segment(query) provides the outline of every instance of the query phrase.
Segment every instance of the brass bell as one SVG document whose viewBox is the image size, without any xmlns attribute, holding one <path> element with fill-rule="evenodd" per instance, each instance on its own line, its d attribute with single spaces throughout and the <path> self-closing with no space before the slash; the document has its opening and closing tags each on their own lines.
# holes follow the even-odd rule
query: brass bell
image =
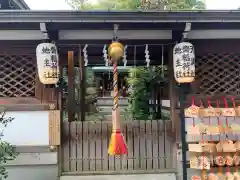
<svg viewBox="0 0 240 180">
<path fill-rule="evenodd" d="M 110 57 L 112 61 L 116 61 L 123 57 L 124 53 L 124 46 L 120 43 L 118 42 L 114 42 L 109 46 L 108 51 L 109 57 Z"/>
</svg>

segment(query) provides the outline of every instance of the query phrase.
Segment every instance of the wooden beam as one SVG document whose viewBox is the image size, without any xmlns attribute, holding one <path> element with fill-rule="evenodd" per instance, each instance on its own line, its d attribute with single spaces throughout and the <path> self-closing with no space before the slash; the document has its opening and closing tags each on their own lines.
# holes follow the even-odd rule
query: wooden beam
<svg viewBox="0 0 240 180">
<path fill-rule="evenodd" d="M 150 174 L 148 175 L 157 174 L 174 174 L 174 176 L 177 172 L 176 169 L 166 168 L 168 169 L 158 169 L 154 170 L 148 169 L 147 171 L 145 170 L 134 170 L 128 171 L 130 170 L 114 171 L 109 171 L 111 170 L 105 171 L 90 171 L 72 172 L 63 172 L 61 177 L 60 180 L 66 180 L 71 179 L 74 175 L 74 177 L 77 180 L 81 179 L 81 176 L 87 176 L 92 175 L 96 176 L 103 175 L 132 175 L 136 176 L 137 175 L 141 176 L 141 174 Z M 92 179 L 94 179 L 93 177 Z"/>
<path fill-rule="evenodd" d="M 50 106 L 53 107 L 53 105 L 55 110 L 55 102 L 51 102 L 42 104 L 40 100 L 34 97 L 28 97 L 16 98 L 12 98 L 8 97 L 10 98 L 0 98 L 0 109 L 6 111 L 45 111 L 50 109 Z"/>
<path fill-rule="evenodd" d="M 37 104 L 41 104 L 40 100 L 34 97 L 0 97 L 0 105 L 10 105 L 23 104 L 27 104 L 25 105 L 30 104 L 28 105 Z"/>
<path fill-rule="evenodd" d="M 169 90 L 170 108 L 170 119 L 172 123 L 172 131 L 176 133 L 176 137 L 178 137 L 179 130 L 178 130 L 180 125 L 179 123 L 179 119 L 178 114 L 176 110 L 177 99 L 176 88 L 176 82 L 174 78 L 173 69 L 173 60 L 172 49 L 171 47 L 169 51 L 168 72 L 170 81 L 169 84 Z"/>
<path fill-rule="evenodd" d="M 17 104 L 13 105 L 0 105 L 0 109 L 7 112 L 12 111 L 46 111 L 50 109 L 50 104 Z"/>
<path fill-rule="evenodd" d="M 49 145 L 52 146 L 57 146 L 61 144 L 60 137 L 60 132 L 61 134 L 60 127 L 60 119 L 61 119 L 60 115 L 60 111 L 58 110 L 50 110 L 49 112 L 48 110 L 49 116 L 48 115 L 49 127 Z"/>
<path fill-rule="evenodd" d="M 68 121 L 70 122 L 74 121 L 75 116 L 73 115 L 75 114 L 74 111 L 75 93 L 74 84 L 74 51 L 69 51 L 68 54 L 68 103 L 67 101 L 68 106 L 67 111 L 68 109 Z"/>
<path fill-rule="evenodd" d="M 64 113 L 63 104 L 63 90 L 60 86 L 58 89 L 57 107 L 57 108 L 60 112 L 60 140 L 62 139 L 63 135 L 62 136 L 63 130 L 62 126 L 63 122 Z M 62 143 L 59 144 L 61 145 L 57 147 L 57 150 L 58 154 L 57 152 L 58 169 L 58 174 L 59 178 L 61 176 L 61 172 L 63 164 L 62 162 L 63 158 L 62 149 L 63 151 Z M 61 81 L 63 77 L 63 68 L 61 63 L 59 63 L 59 67 L 60 79 Z M 59 51 L 60 54 L 60 49 L 58 49 Z"/>
<path fill-rule="evenodd" d="M 77 40 L 75 39 L 84 40 L 108 40 L 112 38 L 112 30 L 60 30 L 59 33 L 59 39 L 62 40 Z M 157 39 L 161 40 L 172 39 L 172 31 L 170 30 L 122 30 L 118 32 L 118 35 L 119 39 L 124 40 L 131 40 L 148 39 L 146 40 L 152 39 L 156 40 Z M 0 39 L 5 37 L 1 37 L 1 30 L 0 33 Z M 38 37 L 36 32 L 36 38 Z M 8 33 L 4 31 L 5 34 Z"/>
<path fill-rule="evenodd" d="M 112 38 L 112 30 L 60 30 L 59 33 L 59 40 L 108 40 Z M 156 40 L 154 39 L 163 40 L 167 40 L 172 39 L 172 31 L 170 30 L 138 30 L 134 29 L 136 30 L 123 30 L 119 31 L 118 35 L 120 39 L 125 40 L 134 40 L 145 39 L 150 40 L 148 39 Z M 42 40 L 42 32 L 39 30 L 0 30 L 0 40 L 21 40 L 19 41 L 30 40 L 34 41 L 38 40 Z M 222 30 L 223 34 L 226 31 Z"/>
<path fill-rule="evenodd" d="M 82 140 L 82 133 L 88 132 L 90 137 L 94 138 L 93 136 L 101 138 L 99 137 L 103 136 L 106 137 L 110 137 L 111 132 L 112 122 L 110 121 L 96 121 L 92 122 L 88 121 L 83 122 L 75 121 L 70 124 L 72 124 L 70 127 L 68 122 L 64 121 L 62 126 L 63 126 L 63 132 L 62 142 L 67 141 L 70 139 L 78 140 Z M 158 135 L 162 136 L 164 132 L 164 128 L 166 128 L 165 131 L 167 132 L 171 132 L 171 128 L 172 124 L 170 121 L 160 120 L 150 120 L 142 121 L 142 123 L 139 122 L 139 120 L 127 120 L 121 122 L 121 128 L 126 130 L 125 133 L 130 133 L 134 132 L 135 134 L 133 135 L 137 136 L 141 135 L 145 135 L 147 133 L 144 131 L 135 131 L 135 130 L 140 128 L 140 126 L 143 128 L 146 127 L 148 131 L 147 132 L 151 133 L 158 132 Z M 76 132 L 77 130 L 78 134 L 76 136 Z M 140 125 L 141 124 L 145 126 Z M 84 127 L 86 128 L 81 128 Z M 127 126 L 127 131 L 126 129 Z"/>
</svg>

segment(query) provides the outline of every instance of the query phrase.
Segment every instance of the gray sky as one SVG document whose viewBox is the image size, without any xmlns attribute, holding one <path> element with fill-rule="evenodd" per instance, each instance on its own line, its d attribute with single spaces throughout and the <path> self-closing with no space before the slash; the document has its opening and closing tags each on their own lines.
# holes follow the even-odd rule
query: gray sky
<svg viewBox="0 0 240 180">
<path fill-rule="evenodd" d="M 31 9 L 36 10 L 66 10 L 71 9 L 67 3 L 66 4 L 65 0 L 25 0 L 25 2 L 29 5 Z M 207 3 L 207 8 L 210 9 L 235 9 L 239 7 L 240 7 L 240 0 L 205 0 Z M 93 1 L 95 0 L 91 0 Z"/>
<path fill-rule="evenodd" d="M 66 10 L 71 9 L 67 3 L 66 4 L 65 0 L 25 0 L 25 1 L 31 9 L 36 10 Z"/>
</svg>

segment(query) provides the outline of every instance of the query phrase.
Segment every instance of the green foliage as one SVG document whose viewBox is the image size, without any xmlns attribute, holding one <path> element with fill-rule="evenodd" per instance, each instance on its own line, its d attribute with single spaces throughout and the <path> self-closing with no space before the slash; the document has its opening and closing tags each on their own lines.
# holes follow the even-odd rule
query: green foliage
<svg viewBox="0 0 240 180">
<path fill-rule="evenodd" d="M 203 1 L 199 0 L 169 0 L 167 4 L 166 5 L 166 9 L 169 10 L 197 10 L 206 9 L 206 5 Z"/>
<path fill-rule="evenodd" d="M 94 9 L 94 5 L 93 5 L 87 0 L 66 0 L 66 1 L 73 9 L 80 10 L 87 10 Z"/>
<path fill-rule="evenodd" d="M 142 0 L 98 0 L 97 3 L 93 4 L 91 3 L 87 0 L 67 0 L 67 2 L 74 8 L 72 9 L 85 10 L 150 10 L 191 10 L 202 9 L 206 9 L 206 5 L 203 1 L 199 0 L 150 0 L 146 1 Z"/>
<path fill-rule="evenodd" d="M 85 70 L 85 77 L 86 81 L 85 88 L 86 86 L 85 103 L 85 110 L 88 120 L 90 115 L 91 116 L 90 119 L 97 119 L 95 116 L 98 114 L 98 110 L 96 106 L 97 99 L 97 95 L 95 77 L 94 72 L 91 67 L 86 67 Z M 75 66 L 74 71 L 74 80 L 75 94 L 75 98 L 76 104 L 80 105 L 79 106 L 80 108 L 81 102 L 81 83 L 80 74 L 81 72 L 79 68 Z M 67 70 L 65 67 L 63 70 L 63 81 L 66 87 L 64 88 L 65 94 L 64 98 L 66 102 L 67 101 L 68 95 L 67 89 L 68 87 L 68 75 Z M 68 117 L 67 116 L 67 109 L 64 113 L 64 118 Z M 79 115 L 77 112 L 76 114 L 76 120 Z"/>
<path fill-rule="evenodd" d="M 96 87 L 95 76 L 93 69 L 91 67 L 87 67 L 85 71 L 86 83 L 86 93 L 85 102 L 88 107 L 88 111 L 87 109 L 88 115 L 93 115 L 97 113 L 98 111 L 96 107 L 97 95 Z"/>
<path fill-rule="evenodd" d="M 140 7 L 141 3 L 140 4 L 141 0 L 132 0 L 134 1 L 128 0 L 98 0 L 98 2 L 94 4 L 91 3 L 87 0 L 66 0 L 70 6 L 74 9 L 81 10 L 105 10 L 123 10 L 127 9 L 130 10 L 130 9 L 134 10 Z"/>
<path fill-rule="evenodd" d="M 140 120 L 144 120 L 148 119 L 151 114 L 153 119 L 157 115 L 155 114 L 149 110 L 149 101 L 151 98 L 151 93 L 154 91 L 155 87 L 159 87 L 161 82 L 165 81 L 164 77 L 166 71 L 166 67 L 159 66 L 161 67 L 158 67 L 149 68 L 143 67 L 138 67 L 130 69 L 129 76 L 127 79 L 127 81 L 130 87 L 129 107 L 128 110 L 132 114 L 133 118 Z"/>
<path fill-rule="evenodd" d="M 139 8 L 140 8 L 141 4 L 141 0 L 110 0 L 112 1 L 108 0 L 99 0 L 98 3 L 99 4 L 96 4 L 94 8 L 96 9 L 100 9 L 117 10 L 135 10 Z"/>
<path fill-rule="evenodd" d="M 3 136 L 3 129 L 0 133 L 0 180 L 6 179 L 8 176 L 8 172 L 7 172 L 5 167 L 4 166 L 6 162 L 10 161 L 15 159 L 18 154 L 15 150 L 15 148 L 9 144 L 9 143 L 2 140 Z M 5 112 L 0 112 L 0 122 L 3 128 L 6 128 L 8 124 L 9 123 L 14 119 L 12 118 L 5 118 Z"/>
</svg>

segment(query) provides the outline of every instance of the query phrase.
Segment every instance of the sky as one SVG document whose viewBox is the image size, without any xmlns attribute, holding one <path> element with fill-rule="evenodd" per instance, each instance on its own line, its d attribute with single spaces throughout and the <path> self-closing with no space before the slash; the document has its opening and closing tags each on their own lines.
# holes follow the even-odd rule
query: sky
<svg viewBox="0 0 240 180">
<path fill-rule="evenodd" d="M 69 10 L 71 9 L 69 5 L 64 1 L 66 0 L 25 0 L 25 1 L 29 6 L 32 10 Z M 207 4 L 207 9 L 237 9 L 239 6 L 240 8 L 240 0 L 205 0 Z"/>
</svg>

